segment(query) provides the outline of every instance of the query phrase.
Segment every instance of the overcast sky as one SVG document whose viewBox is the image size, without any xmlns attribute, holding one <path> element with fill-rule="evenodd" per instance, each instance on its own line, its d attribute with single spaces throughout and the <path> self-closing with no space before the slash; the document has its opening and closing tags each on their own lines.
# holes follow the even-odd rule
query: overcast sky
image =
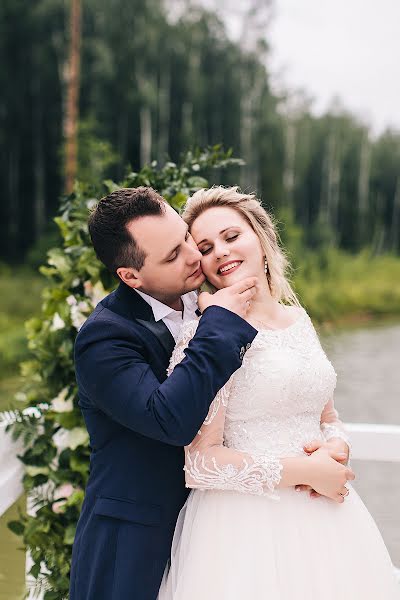
<svg viewBox="0 0 400 600">
<path fill-rule="evenodd" d="M 390 124 L 400 130 L 400 0 L 275 0 L 275 16 L 270 27 L 268 38 L 271 46 L 270 66 L 280 82 L 291 88 L 296 87 L 302 88 L 315 98 L 315 109 L 318 113 L 328 107 L 333 97 L 339 96 L 345 106 L 370 123 L 377 134 Z"/>
</svg>

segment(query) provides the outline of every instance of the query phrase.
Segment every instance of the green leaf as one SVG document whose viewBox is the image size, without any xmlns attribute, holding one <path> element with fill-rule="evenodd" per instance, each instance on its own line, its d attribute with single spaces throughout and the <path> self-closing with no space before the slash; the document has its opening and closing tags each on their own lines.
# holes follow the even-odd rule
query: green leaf
<svg viewBox="0 0 400 600">
<path fill-rule="evenodd" d="M 175 209 L 179 211 L 186 202 L 187 198 L 187 195 L 181 192 L 177 192 L 170 200 L 170 205 Z"/>
<path fill-rule="evenodd" d="M 120 189 L 121 186 L 114 182 L 114 181 L 107 179 L 108 180 L 104 180 L 103 183 L 108 193 L 112 193 L 112 192 L 117 190 Z"/>
<path fill-rule="evenodd" d="M 55 591 L 46 591 L 43 598 L 45 599 L 43 600 L 63 600 L 61 599 L 65 596 L 60 596 L 59 592 Z"/>
<path fill-rule="evenodd" d="M 23 535 L 25 528 L 22 522 L 20 521 L 11 521 L 7 523 L 8 528 L 15 534 L 19 536 Z"/>
<path fill-rule="evenodd" d="M 83 476 L 87 477 L 89 472 L 89 466 L 88 468 L 87 460 L 84 461 L 77 456 L 76 455 L 72 455 L 70 459 L 70 463 L 71 469 L 77 472 L 82 474 Z"/>
<path fill-rule="evenodd" d="M 198 176 L 193 176 L 189 178 L 187 182 L 191 189 L 198 189 L 205 188 L 208 186 L 208 182 L 205 178 Z"/>
<path fill-rule="evenodd" d="M 41 567 L 40 562 L 38 562 L 33 565 L 30 570 L 29 573 L 31 575 L 36 579 L 40 573 Z"/>
<path fill-rule="evenodd" d="M 64 537 L 63 539 L 64 543 L 68 545 L 72 545 L 75 537 L 76 529 L 76 525 L 74 524 L 70 524 L 65 531 Z"/>
</svg>

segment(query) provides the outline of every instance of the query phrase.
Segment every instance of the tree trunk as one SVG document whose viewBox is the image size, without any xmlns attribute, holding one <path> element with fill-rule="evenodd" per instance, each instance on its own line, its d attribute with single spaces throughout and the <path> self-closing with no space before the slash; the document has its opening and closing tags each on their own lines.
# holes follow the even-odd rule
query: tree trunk
<svg viewBox="0 0 400 600">
<path fill-rule="evenodd" d="M 358 184 L 358 238 L 359 246 L 362 247 L 366 242 L 367 221 L 368 213 L 369 189 L 371 155 L 371 147 L 368 139 L 368 135 L 366 135 L 362 142 L 360 154 L 360 166 Z"/>
<path fill-rule="evenodd" d="M 143 105 L 140 110 L 140 161 L 141 167 L 151 162 L 152 133 L 151 110 L 149 106 Z"/>
<path fill-rule="evenodd" d="M 293 119 L 288 115 L 286 116 L 284 128 L 285 140 L 284 148 L 285 152 L 283 174 L 283 187 L 285 194 L 284 202 L 287 207 L 293 208 L 293 203 L 295 184 L 295 165 L 297 134 L 296 129 L 296 125 Z"/>
<path fill-rule="evenodd" d="M 65 120 L 64 125 L 65 147 L 65 191 L 67 194 L 72 192 L 74 183 L 77 173 L 77 158 L 78 146 L 77 142 L 78 126 L 79 102 L 80 51 L 81 43 L 81 7 L 80 0 L 71 0 L 70 33 L 70 46 L 68 63 L 66 75 L 66 94 L 67 98 Z"/>
<path fill-rule="evenodd" d="M 391 226 L 390 239 L 390 248 L 393 252 L 397 252 L 399 250 L 400 230 L 400 176 L 397 179 L 393 205 L 393 209 Z"/>
<path fill-rule="evenodd" d="M 170 116 L 170 88 L 171 82 L 169 64 L 164 66 L 161 72 L 160 77 L 158 100 L 158 131 L 157 158 L 159 163 L 163 162 L 168 154 L 169 150 L 169 138 Z"/>
<path fill-rule="evenodd" d="M 8 197 L 9 207 L 8 230 L 8 256 L 12 259 L 17 255 L 18 249 L 18 239 L 20 216 L 19 185 L 19 172 L 20 154 L 18 141 L 17 139 L 10 150 L 9 157 L 8 182 Z"/>
<path fill-rule="evenodd" d="M 41 87 L 40 80 L 37 76 L 33 82 L 33 91 L 34 105 L 33 116 L 34 146 L 34 237 L 35 241 L 39 239 L 44 229 L 46 220 L 45 215 L 45 164 L 43 142 L 43 111 L 41 95 Z"/>
</svg>

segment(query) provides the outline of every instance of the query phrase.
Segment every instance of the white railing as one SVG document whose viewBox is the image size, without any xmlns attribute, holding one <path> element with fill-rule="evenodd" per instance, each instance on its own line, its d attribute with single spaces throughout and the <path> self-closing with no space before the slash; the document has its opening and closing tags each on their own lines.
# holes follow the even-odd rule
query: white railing
<svg viewBox="0 0 400 600">
<path fill-rule="evenodd" d="M 400 462 L 400 425 L 365 424 L 361 423 L 347 423 L 346 428 L 350 434 L 352 445 L 352 459 L 357 460 L 395 462 Z M 21 482 L 23 471 L 23 466 L 16 456 L 22 453 L 23 447 L 20 441 L 14 442 L 9 433 L 6 433 L 4 423 L 0 423 L 0 516 L 19 498 L 23 491 Z M 400 580 L 400 569 L 396 571 Z"/>
<path fill-rule="evenodd" d="M 394 462 L 400 462 L 400 425 L 391 425 L 356 423 L 347 423 L 346 428 L 350 434 L 352 445 L 352 458 L 358 460 Z M 16 456 L 24 451 L 21 441 L 16 442 L 12 441 L 10 434 L 5 432 L 5 424 L 0 422 L 0 516 L 17 500 L 22 493 L 22 487 L 21 480 L 23 472 L 23 466 Z"/>
<path fill-rule="evenodd" d="M 352 446 L 352 458 L 359 460 L 393 462 L 400 462 L 400 425 L 367 424 L 365 423 L 347 423 L 346 428 L 350 435 Z"/>
<path fill-rule="evenodd" d="M 6 427 L 5 422 L 0 422 L 0 516 L 20 497 L 23 491 L 22 482 L 23 470 L 23 466 L 17 455 L 23 453 L 23 447 L 22 443 L 13 441 L 10 434 L 5 431 Z"/>
</svg>

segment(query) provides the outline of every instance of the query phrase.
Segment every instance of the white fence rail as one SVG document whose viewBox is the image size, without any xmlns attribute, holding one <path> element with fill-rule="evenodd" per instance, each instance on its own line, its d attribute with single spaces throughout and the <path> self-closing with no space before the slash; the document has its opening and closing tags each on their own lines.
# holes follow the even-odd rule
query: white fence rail
<svg viewBox="0 0 400 600">
<path fill-rule="evenodd" d="M 365 423 L 347 423 L 346 428 L 350 434 L 352 446 L 352 458 L 355 459 L 371 461 L 400 462 L 400 425 L 367 424 Z"/>
<path fill-rule="evenodd" d="M 400 425 L 390 425 L 355 423 L 347 423 L 346 427 L 350 434 L 352 445 L 352 458 L 362 460 L 373 461 L 400 462 Z M 0 422 L 0 517 L 18 498 L 22 492 L 21 480 L 23 472 L 23 466 L 16 456 L 23 451 L 22 442 L 14 442 L 9 433 L 6 433 L 4 424 Z"/>
</svg>

